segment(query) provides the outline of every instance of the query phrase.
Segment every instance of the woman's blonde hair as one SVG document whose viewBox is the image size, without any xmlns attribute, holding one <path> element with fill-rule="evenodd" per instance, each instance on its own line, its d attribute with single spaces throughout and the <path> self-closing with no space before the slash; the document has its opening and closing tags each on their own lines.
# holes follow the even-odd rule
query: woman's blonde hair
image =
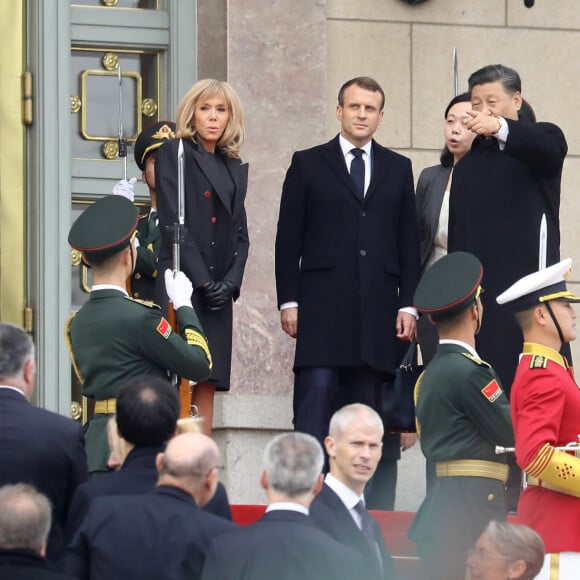
<svg viewBox="0 0 580 580">
<path fill-rule="evenodd" d="M 179 435 L 186 433 L 202 433 L 203 431 L 202 427 L 203 423 L 203 419 L 199 417 L 187 417 L 177 419 L 176 434 Z"/>
<path fill-rule="evenodd" d="M 240 159 L 240 151 L 244 138 L 243 111 L 238 96 L 232 87 L 226 82 L 210 79 L 205 79 L 197 82 L 189 89 L 179 103 L 176 114 L 177 137 L 187 139 L 191 138 L 196 142 L 196 130 L 194 126 L 194 115 L 197 104 L 200 100 L 216 96 L 223 98 L 228 105 L 229 119 L 226 128 L 217 143 L 217 147 L 228 157 Z"/>
</svg>

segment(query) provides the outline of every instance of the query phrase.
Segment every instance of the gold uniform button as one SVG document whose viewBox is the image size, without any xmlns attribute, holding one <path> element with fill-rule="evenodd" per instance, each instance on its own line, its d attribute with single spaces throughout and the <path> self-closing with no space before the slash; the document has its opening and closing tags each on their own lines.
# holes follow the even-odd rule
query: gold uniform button
<svg viewBox="0 0 580 580">
<path fill-rule="evenodd" d="M 134 298 L 139 298 L 139 293 L 137 292 L 136 291 L 133 295 Z"/>
<path fill-rule="evenodd" d="M 141 278 L 141 274 L 139 273 L 135 273 L 134 278 L 138 280 L 142 279 Z"/>
<path fill-rule="evenodd" d="M 489 493 L 487 497 L 488 501 L 493 501 L 495 499 L 495 495 L 493 493 Z"/>
</svg>

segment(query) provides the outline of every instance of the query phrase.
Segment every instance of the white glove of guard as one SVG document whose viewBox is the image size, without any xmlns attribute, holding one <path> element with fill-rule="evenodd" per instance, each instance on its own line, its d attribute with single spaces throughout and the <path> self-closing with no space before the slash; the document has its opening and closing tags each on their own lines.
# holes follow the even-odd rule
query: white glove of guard
<svg viewBox="0 0 580 580">
<path fill-rule="evenodd" d="M 166 292 L 176 311 L 183 306 L 187 306 L 192 307 L 191 297 L 193 292 L 193 285 L 187 276 L 179 270 L 174 277 L 172 269 L 166 269 L 165 274 L 165 282 Z"/>
<path fill-rule="evenodd" d="M 128 180 L 121 180 L 116 183 L 112 190 L 112 195 L 119 195 L 128 199 L 129 201 L 134 202 L 135 195 L 134 190 L 134 185 L 138 178 L 133 177 Z"/>
</svg>

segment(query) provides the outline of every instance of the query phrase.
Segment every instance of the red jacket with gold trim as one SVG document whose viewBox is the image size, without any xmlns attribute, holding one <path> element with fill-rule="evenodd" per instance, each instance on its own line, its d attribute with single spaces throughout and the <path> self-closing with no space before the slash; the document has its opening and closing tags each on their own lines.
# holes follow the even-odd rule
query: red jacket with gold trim
<svg viewBox="0 0 580 580">
<path fill-rule="evenodd" d="M 524 348 L 511 391 L 511 411 L 516 443 L 516 458 L 518 465 L 530 475 L 544 482 L 550 489 L 530 484 L 521 495 L 518 507 L 520 522 L 532 528 L 540 534 L 545 544 L 546 552 L 580 551 L 580 459 L 567 452 L 553 449 L 577 441 L 580 430 L 580 390 L 566 361 L 559 353 L 547 347 L 534 343 L 524 343 Z"/>
</svg>

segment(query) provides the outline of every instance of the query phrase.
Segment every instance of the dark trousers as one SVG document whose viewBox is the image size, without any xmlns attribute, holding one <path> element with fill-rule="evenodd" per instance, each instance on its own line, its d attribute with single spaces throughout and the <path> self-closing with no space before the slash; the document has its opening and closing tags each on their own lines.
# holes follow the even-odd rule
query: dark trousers
<svg viewBox="0 0 580 580">
<path fill-rule="evenodd" d="M 379 396 L 382 382 L 386 379 L 381 374 L 368 367 L 304 367 L 296 369 L 293 406 L 295 430 L 310 434 L 317 438 L 324 447 L 324 439 L 328 434 L 329 422 L 335 411 L 348 404 L 355 403 L 363 403 L 379 412 Z"/>
</svg>

